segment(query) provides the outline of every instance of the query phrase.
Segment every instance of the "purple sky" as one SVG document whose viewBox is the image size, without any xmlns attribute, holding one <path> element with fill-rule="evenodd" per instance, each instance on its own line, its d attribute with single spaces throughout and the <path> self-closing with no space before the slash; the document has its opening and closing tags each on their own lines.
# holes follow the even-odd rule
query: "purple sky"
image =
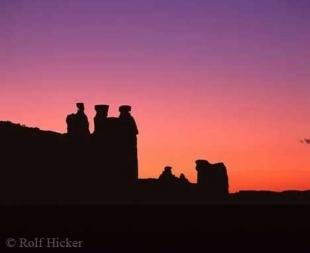
<svg viewBox="0 0 310 253">
<path fill-rule="evenodd" d="M 195 0 L 121 0 L 0 0 L 0 118 L 58 131 L 65 131 L 64 117 L 74 109 L 74 102 L 85 101 L 90 118 L 93 114 L 92 106 L 97 103 L 107 103 L 112 106 L 111 114 L 116 114 L 118 104 L 132 104 L 141 129 L 140 144 L 140 165 L 141 177 L 157 176 L 166 164 L 173 164 L 176 174 L 184 172 L 191 180 L 195 180 L 194 159 L 205 158 L 214 161 L 223 161 L 229 166 L 232 180 L 232 189 L 253 188 L 283 189 L 288 187 L 305 188 L 310 180 L 308 169 L 310 165 L 309 146 L 300 144 L 299 138 L 310 138 L 309 100 L 310 88 L 310 1 L 306 0 L 252 0 L 225 0 L 221 1 Z M 259 173 L 261 179 L 253 178 Z M 265 165 L 260 160 L 269 161 Z M 247 167 L 250 162 L 252 170 Z"/>
</svg>

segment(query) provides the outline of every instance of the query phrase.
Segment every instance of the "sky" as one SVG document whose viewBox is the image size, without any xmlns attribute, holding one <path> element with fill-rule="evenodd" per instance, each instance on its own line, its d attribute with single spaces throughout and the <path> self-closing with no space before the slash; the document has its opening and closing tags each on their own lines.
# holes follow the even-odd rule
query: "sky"
<svg viewBox="0 0 310 253">
<path fill-rule="evenodd" d="M 75 112 L 75 103 L 83 101 L 93 130 L 94 104 L 110 104 L 109 116 L 118 116 L 118 105 L 130 104 L 140 131 L 138 138 L 139 164 L 139 174 L 141 178 L 158 177 L 166 164 L 172 166 L 175 176 L 184 173 L 192 182 L 196 182 L 195 159 L 205 159 L 213 163 L 224 162 L 228 169 L 231 192 L 248 189 L 265 190 L 310 189 L 310 145 L 300 142 L 304 138 L 310 138 L 310 31 L 310 2 L 306 0 L 156 0 L 0 0 L 0 119 L 60 132 L 66 132 L 65 118 L 67 114 Z"/>
</svg>

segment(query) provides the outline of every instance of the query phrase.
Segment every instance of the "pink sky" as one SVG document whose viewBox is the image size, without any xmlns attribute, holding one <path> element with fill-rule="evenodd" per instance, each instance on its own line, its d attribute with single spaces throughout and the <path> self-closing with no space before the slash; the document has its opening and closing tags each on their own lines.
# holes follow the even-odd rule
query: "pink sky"
<svg viewBox="0 0 310 253">
<path fill-rule="evenodd" d="M 84 101 L 91 124 L 94 114 L 93 105 L 100 103 L 111 104 L 110 115 L 117 115 L 118 105 L 131 103 L 140 130 L 139 141 L 139 151 L 140 177 L 157 177 L 165 165 L 171 165 L 176 176 L 183 172 L 192 181 L 196 181 L 195 159 L 206 159 L 212 162 L 224 162 L 228 168 L 231 191 L 246 189 L 264 189 L 277 190 L 310 188 L 310 145 L 300 144 L 300 139 L 310 137 L 309 101 L 310 87 L 310 36 L 308 31 L 310 23 L 310 4 L 301 0 L 293 3 L 286 1 L 219 1 L 150 1 L 135 0 L 129 5 L 127 1 L 4 1 L 0 5 L 0 119 L 65 133 L 65 116 L 75 110 L 75 102 Z"/>
</svg>

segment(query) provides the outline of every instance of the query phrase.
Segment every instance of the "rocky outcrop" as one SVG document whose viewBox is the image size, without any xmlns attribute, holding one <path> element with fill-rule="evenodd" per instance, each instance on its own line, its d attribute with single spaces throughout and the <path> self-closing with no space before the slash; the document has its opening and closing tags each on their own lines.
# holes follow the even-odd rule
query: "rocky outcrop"
<svg viewBox="0 0 310 253">
<path fill-rule="evenodd" d="M 223 196 L 228 195 L 228 190 L 229 190 L 227 170 L 224 164 L 222 163 L 211 164 L 206 160 L 197 160 L 196 162 L 197 178 L 197 185 L 199 189 L 209 195 L 214 196 Z"/>
</svg>

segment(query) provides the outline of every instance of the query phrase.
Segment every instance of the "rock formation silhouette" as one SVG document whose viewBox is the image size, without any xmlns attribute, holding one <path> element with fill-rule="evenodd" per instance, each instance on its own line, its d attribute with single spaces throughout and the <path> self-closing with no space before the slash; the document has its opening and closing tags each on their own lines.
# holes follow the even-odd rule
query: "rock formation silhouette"
<svg viewBox="0 0 310 253">
<path fill-rule="evenodd" d="M 109 107 L 109 105 L 96 105 L 95 107 L 96 115 L 94 118 L 94 134 L 97 135 L 103 135 L 108 132 L 107 127 L 107 119 Z"/>
<path fill-rule="evenodd" d="M 159 181 L 165 183 L 174 183 L 178 181 L 178 178 L 174 175 L 172 173 L 172 167 L 168 166 L 167 165 L 164 169 L 164 170 L 159 177 Z"/>
<path fill-rule="evenodd" d="M 222 163 L 210 164 L 208 161 L 204 160 L 197 160 L 196 162 L 197 178 L 197 183 L 199 188 L 204 191 L 209 195 L 212 196 L 224 196 L 228 194 L 228 180 L 227 171 L 225 165 Z"/>
<path fill-rule="evenodd" d="M 67 122 L 68 135 L 69 134 L 79 136 L 86 136 L 90 134 L 89 129 L 89 124 L 88 119 L 85 113 L 84 112 L 84 104 L 82 103 L 77 103 L 76 105 L 78 109 L 76 113 L 68 115 L 66 120 Z"/>
<path fill-rule="evenodd" d="M 137 136 L 139 132 L 135 120 L 131 114 L 131 108 L 128 104 L 119 107 L 120 117 L 108 117 L 109 105 L 102 104 L 95 106 L 96 115 L 94 119 L 94 132 L 90 134 L 88 118 L 84 111 L 84 103 L 77 103 L 77 112 L 66 117 L 67 133 L 63 134 L 27 127 L 23 125 L 0 121 L 0 167 L 1 171 L 0 184 L 0 204 L 85 204 L 90 203 L 94 204 L 122 202 L 139 203 L 202 203 L 218 201 L 273 203 L 293 202 L 310 203 L 310 191 L 287 191 L 281 192 L 259 191 L 242 191 L 237 193 L 229 194 L 229 182 L 226 166 L 222 163 L 212 164 L 206 160 L 196 160 L 197 183 L 190 182 L 182 172 L 179 178 L 173 174 L 172 167 L 166 166 L 158 178 L 138 179 L 138 165 Z"/>
<path fill-rule="evenodd" d="M 123 155 L 122 164 L 123 170 L 127 171 L 129 172 L 128 177 L 134 180 L 138 179 L 138 170 L 137 147 L 137 141 L 138 129 L 134 118 L 130 115 L 131 106 L 127 105 L 123 105 L 119 107 L 120 116 L 119 114 L 120 132 L 120 137 L 122 145 L 121 146 L 121 151 Z"/>
<path fill-rule="evenodd" d="M 187 179 L 183 173 L 181 173 L 179 179 L 182 184 L 189 184 L 189 180 Z"/>
<path fill-rule="evenodd" d="M 196 167 L 198 174 L 197 184 L 189 182 L 183 173 L 178 177 L 173 174 L 170 166 L 165 167 L 158 179 L 138 179 L 138 161 L 137 138 L 139 131 L 135 120 L 131 113 L 132 108 L 128 105 L 120 105 L 119 110 L 119 117 L 109 117 L 109 105 L 103 104 L 95 105 L 94 132 L 90 134 L 88 118 L 84 111 L 84 104 L 80 102 L 76 104 L 78 112 L 68 115 L 66 119 L 67 127 L 67 134 L 62 134 L 23 126 L 9 122 L 0 122 L 0 129 L 2 172 L 0 187 L 0 203 L 62 203 L 66 204 L 75 203 L 137 202 L 202 202 L 210 199 L 222 200 L 228 196 L 228 180 L 226 168 L 223 163 L 211 164 L 204 160 L 197 160 Z"/>
</svg>

